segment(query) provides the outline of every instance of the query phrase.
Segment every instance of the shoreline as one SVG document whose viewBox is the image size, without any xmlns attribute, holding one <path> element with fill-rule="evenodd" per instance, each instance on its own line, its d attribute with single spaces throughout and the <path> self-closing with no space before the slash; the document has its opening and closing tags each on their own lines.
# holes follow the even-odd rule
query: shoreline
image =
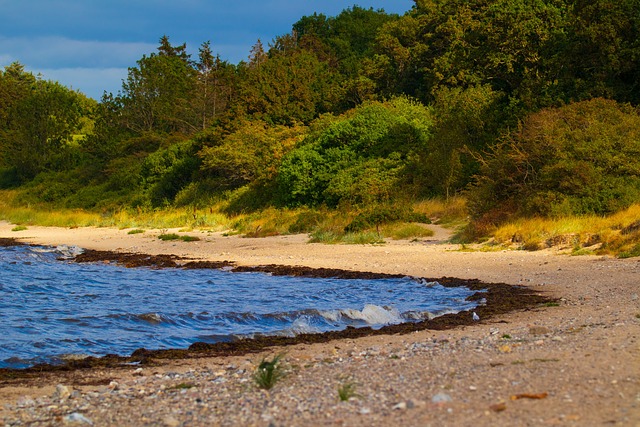
<svg viewBox="0 0 640 427">
<path fill-rule="evenodd" d="M 410 425 L 596 425 L 615 421 L 616 425 L 640 425 L 640 262 L 636 259 L 620 260 L 607 257 L 570 257 L 551 250 L 539 251 L 461 252 L 459 246 L 443 243 L 439 232 L 433 240 L 388 242 L 384 245 L 355 246 L 308 244 L 305 236 L 286 236 L 252 239 L 196 231 L 187 233 L 202 238 L 197 242 L 164 242 L 157 239 L 158 230 L 130 236 L 126 230 L 100 228 L 74 229 L 34 227 L 12 233 L 10 224 L 0 222 L 0 237 L 14 238 L 30 244 L 75 245 L 88 249 L 176 256 L 207 262 L 231 262 L 239 266 L 297 266 L 425 277 L 448 277 L 521 286 L 559 301 L 559 306 L 538 306 L 503 314 L 452 329 L 415 331 L 408 334 L 380 335 L 271 348 L 262 353 L 164 360 L 150 366 L 107 368 L 49 373 L 33 378 L 0 381 L 0 420 L 11 426 L 40 416 L 50 420 L 79 413 L 98 425 L 170 425 Z M 270 392 L 256 389 L 250 377 L 260 359 L 284 351 L 290 374 Z M 337 399 L 337 387 L 346 381 L 353 381 L 360 397 L 343 403 Z M 167 392 L 174 382 L 188 378 L 194 384 L 183 392 Z M 57 403 L 56 384 L 63 384 L 74 394 Z M 133 389 L 138 393 L 125 404 L 119 398 Z M 110 410 L 100 411 L 100 402 L 109 402 Z M 132 407 L 136 417 L 126 418 Z"/>
</svg>

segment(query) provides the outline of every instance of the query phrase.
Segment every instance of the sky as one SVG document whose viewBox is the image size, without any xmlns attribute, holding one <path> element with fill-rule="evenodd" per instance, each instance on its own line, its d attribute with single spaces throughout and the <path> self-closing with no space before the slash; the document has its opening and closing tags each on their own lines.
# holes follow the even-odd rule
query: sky
<svg viewBox="0 0 640 427">
<path fill-rule="evenodd" d="M 317 12 L 329 16 L 337 16 L 342 10 L 356 5 L 366 8 L 383 9 L 388 13 L 404 14 L 415 4 L 412 0 L 136 0 L 0 0 L 0 69 L 16 61 L 24 65 L 26 70 L 58 82 L 99 100 L 105 91 L 115 94 L 120 90 L 128 68 L 134 66 L 143 55 L 155 52 L 161 37 L 166 34 L 173 45 L 187 44 L 187 49 L 194 59 L 202 42 L 210 41 L 212 50 L 223 59 L 235 64 L 246 59 L 252 46 L 260 39 L 265 46 L 277 36 L 289 33 L 293 24 L 303 17 Z"/>
</svg>

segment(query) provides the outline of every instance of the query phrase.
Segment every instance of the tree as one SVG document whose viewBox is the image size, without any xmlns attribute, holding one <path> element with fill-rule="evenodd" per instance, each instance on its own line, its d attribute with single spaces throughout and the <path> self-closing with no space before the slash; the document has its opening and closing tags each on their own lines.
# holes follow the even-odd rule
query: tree
<svg viewBox="0 0 640 427">
<path fill-rule="evenodd" d="M 199 60 L 197 64 L 198 75 L 197 86 L 195 93 L 195 108 L 201 121 L 201 127 L 203 130 L 207 128 L 220 116 L 228 109 L 234 98 L 236 90 L 235 67 L 230 64 L 226 61 L 222 61 L 219 55 L 214 56 L 210 46 L 210 42 L 204 42 L 199 50 Z"/>
<path fill-rule="evenodd" d="M 268 60 L 257 54 L 248 65 L 241 66 L 240 71 L 241 82 L 240 89 L 240 98 L 245 112 L 249 115 L 272 124 L 292 125 L 297 122 L 308 123 L 322 113 L 327 111 L 331 103 L 333 73 L 326 64 L 318 59 L 314 54 L 303 49 L 296 48 L 274 53 Z"/>
<path fill-rule="evenodd" d="M 18 73 L 17 83 L 28 81 L 32 83 L 31 87 L 15 100 L 7 111 L 4 120 L 4 125 L 0 131 L 0 163 L 6 168 L 13 168 L 22 182 L 31 179 L 41 171 L 59 169 L 69 166 L 68 159 L 65 155 L 69 149 L 74 134 L 78 133 L 81 126 L 80 118 L 84 115 L 84 103 L 81 95 L 55 82 L 29 78 Z"/>
<path fill-rule="evenodd" d="M 563 71 L 560 77 L 563 88 L 572 99 L 586 99 L 599 96 L 613 98 L 622 102 L 640 103 L 640 0 L 622 0 L 614 2 L 605 0 L 586 1 L 582 0 L 574 0 L 571 17 L 567 30 L 567 40 L 562 56 L 558 58 L 562 63 Z"/>
<path fill-rule="evenodd" d="M 627 207 L 640 199 L 640 115 L 636 109 L 630 106 L 603 99 L 594 99 L 530 114 L 515 131 L 509 133 L 484 162 L 476 184 L 470 192 L 470 209 L 476 222 L 497 224 L 509 218 L 531 215 L 552 216 L 589 214 L 608 214 Z"/>
<path fill-rule="evenodd" d="M 410 161 L 427 148 L 433 125 L 431 109 L 406 98 L 397 98 L 386 102 L 374 102 L 366 103 L 337 117 L 323 117 L 311 125 L 313 130 L 300 146 L 284 157 L 277 176 L 282 203 L 289 206 L 326 204 L 333 207 L 346 202 L 356 206 L 388 202 L 397 190 L 411 188 L 415 183 L 410 180 L 414 176 L 410 171 L 416 166 Z"/>
<path fill-rule="evenodd" d="M 157 53 L 153 53 L 137 61 L 138 66 L 129 68 L 127 79 L 123 83 L 122 92 L 118 95 L 117 100 L 121 105 L 122 111 L 122 126 L 137 133 L 148 132 L 177 132 L 189 134 L 202 127 L 198 126 L 200 117 L 196 116 L 191 106 L 191 102 L 196 84 L 196 71 L 193 67 L 189 58 L 185 51 L 185 45 L 174 47 L 169 44 L 168 38 L 164 35 Z"/>
</svg>

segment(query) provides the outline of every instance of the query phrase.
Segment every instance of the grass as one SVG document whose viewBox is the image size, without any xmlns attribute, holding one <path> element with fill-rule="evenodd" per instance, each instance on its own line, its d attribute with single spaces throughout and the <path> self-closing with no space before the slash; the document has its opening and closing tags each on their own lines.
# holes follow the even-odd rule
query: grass
<svg viewBox="0 0 640 427">
<path fill-rule="evenodd" d="M 330 231 L 324 231 L 320 230 L 311 234 L 310 243 L 341 244 L 384 244 L 384 238 L 376 232 L 367 232 L 345 233 Z"/>
<path fill-rule="evenodd" d="M 12 228 L 11 230 L 12 232 L 16 232 L 23 231 L 29 229 L 25 226 L 23 225 L 19 225 L 17 226 Z"/>
<path fill-rule="evenodd" d="M 140 234 L 145 232 L 145 230 L 139 229 L 135 229 L 131 230 L 126 234 L 131 235 Z"/>
<path fill-rule="evenodd" d="M 429 237 L 434 236 L 434 231 L 421 224 L 400 222 L 383 226 L 381 228 L 381 234 L 395 240 L 405 240 Z"/>
<path fill-rule="evenodd" d="M 285 375 L 284 369 L 281 363 L 282 355 L 275 355 L 272 360 L 262 359 L 255 372 L 253 378 L 256 385 L 262 389 L 269 390 L 274 387 L 276 383 L 280 381 Z"/>
<path fill-rule="evenodd" d="M 519 219 L 502 225 L 496 229 L 492 236 L 495 244 L 527 250 L 535 250 L 550 247 L 563 248 L 568 250 L 573 255 L 613 255 L 623 258 L 640 256 L 640 204 L 636 204 L 624 210 L 608 216 L 587 215 L 557 218 L 553 219 L 543 218 L 535 218 Z"/>
<path fill-rule="evenodd" d="M 352 382 L 346 382 L 338 387 L 338 396 L 340 401 L 347 401 L 352 398 L 361 397 L 356 391 L 356 384 Z"/>
<path fill-rule="evenodd" d="M 198 241 L 202 240 L 200 238 L 196 236 L 184 235 L 179 235 L 175 233 L 163 233 L 158 236 L 159 240 L 167 241 L 180 240 L 186 242 Z"/>
<path fill-rule="evenodd" d="M 468 220 L 468 214 L 466 200 L 465 198 L 456 196 L 448 199 L 430 199 L 417 202 L 413 204 L 413 209 L 417 212 L 424 213 L 427 217 L 432 218 L 433 222 L 445 226 L 452 228 L 456 228 L 466 224 Z"/>
<path fill-rule="evenodd" d="M 313 242 L 336 244 L 381 244 L 385 238 L 412 240 L 431 236 L 433 231 L 421 224 L 397 222 L 348 234 L 345 229 L 359 213 L 350 207 L 331 209 L 325 207 L 311 208 L 279 209 L 270 206 L 259 211 L 231 216 L 225 213 L 225 205 L 223 201 L 197 209 L 192 206 L 161 209 L 124 208 L 119 210 L 97 212 L 69 209 L 55 209 L 45 204 L 20 206 L 13 203 L 19 192 L 15 190 L 0 190 L 0 219 L 16 224 L 15 232 L 32 225 L 67 227 L 116 227 L 122 229 L 131 228 L 130 234 L 142 233 L 144 229 L 171 229 L 225 231 L 229 234 L 240 234 L 250 237 L 262 237 L 295 233 L 309 233 Z M 507 248 L 533 251 L 551 247 L 563 249 L 572 255 L 612 255 L 621 258 L 640 257 L 640 203 L 608 216 L 589 215 L 576 217 L 516 219 L 491 231 L 490 240 L 483 245 L 470 248 L 462 246 L 460 250 L 501 250 Z M 447 199 L 433 199 L 414 202 L 411 206 L 414 212 L 424 215 L 440 225 L 460 230 L 469 222 L 465 198 L 454 197 Z M 183 236 L 176 237 L 168 235 L 162 239 L 192 241 L 200 238 Z M 464 232 L 459 232 L 457 242 L 463 244 Z"/>
</svg>

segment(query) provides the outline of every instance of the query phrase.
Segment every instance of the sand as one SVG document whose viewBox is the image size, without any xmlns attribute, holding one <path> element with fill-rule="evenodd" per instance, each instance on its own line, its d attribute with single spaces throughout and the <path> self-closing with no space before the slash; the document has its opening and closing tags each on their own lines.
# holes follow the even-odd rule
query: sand
<svg viewBox="0 0 640 427">
<path fill-rule="evenodd" d="M 454 277 L 525 286 L 560 301 L 558 305 L 535 307 L 448 331 L 422 331 L 405 335 L 381 336 L 291 347 L 242 356 L 165 361 L 153 367 L 129 367 L 43 375 L 39 378 L 0 382 L 0 420 L 7 425 L 239 425 L 394 425 L 473 426 L 520 425 L 640 425 L 640 260 L 593 256 L 570 256 L 557 249 L 533 252 L 517 251 L 462 251 L 460 246 L 446 243 L 447 231 L 436 226 L 435 237 L 418 241 L 390 241 L 383 245 L 328 245 L 307 243 L 307 236 L 299 235 L 256 239 L 195 231 L 188 233 L 202 238 L 196 242 L 160 241 L 155 230 L 129 236 L 128 230 L 85 228 L 72 229 L 33 227 L 14 233 L 9 223 L 0 223 L 0 237 L 16 238 L 27 243 L 50 245 L 75 245 L 89 249 L 183 256 L 192 259 L 228 261 L 251 266 L 271 264 L 330 268 L 400 274 L 429 278 Z M 251 377 L 261 359 L 283 352 L 288 375 L 270 391 L 258 390 Z M 341 403 L 337 390 L 351 383 L 358 396 Z"/>
</svg>

